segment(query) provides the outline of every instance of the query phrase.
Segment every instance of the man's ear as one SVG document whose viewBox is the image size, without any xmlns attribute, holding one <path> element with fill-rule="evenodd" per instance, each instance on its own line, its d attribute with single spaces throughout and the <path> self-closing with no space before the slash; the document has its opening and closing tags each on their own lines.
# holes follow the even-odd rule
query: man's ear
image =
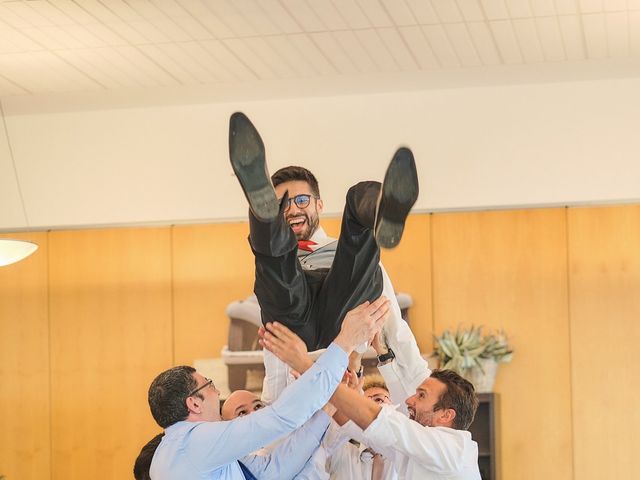
<svg viewBox="0 0 640 480">
<path fill-rule="evenodd" d="M 186 399 L 186 405 L 190 413 L 198 414 L 202 413 L 202 400 L 195 396 L 191 396 Z"/>
<path fill-rule="evenodd" d="M 441 419 L 443 426 L 447 426 L 453 428 L 453 424 L 454 420 L 456 417 L 456 412 L 454 409 L 448 408 L 442 410 L 442 414 Z"/>
<path fill-rule="evenodd" d="M 323 207 L 324 207 L 322 199 L 318 199 L 317 198 L 316 203 L 318 214 L 321 214 L 323 211 Z"/>
</svg>

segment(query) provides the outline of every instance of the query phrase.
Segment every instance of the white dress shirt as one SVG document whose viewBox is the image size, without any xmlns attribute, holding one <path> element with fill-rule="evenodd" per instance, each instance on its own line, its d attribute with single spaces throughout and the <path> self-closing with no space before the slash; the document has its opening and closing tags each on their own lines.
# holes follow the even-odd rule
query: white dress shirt
<svg viewBox="0 0 640 480">
<path fill-rule="evenodd" d="M 478 465 L 478 450 L 477 443 L 473 441 L 469 432 L 445 427 L 425 427 L 414 421 L 392 407 L 383 407 L 378 416 L 363 433 L 366 441 L 372 448 L 382 450 L 392 449 L 396 451 L 395 464 L 400 480 L 481 480 Z"/>
</svg>

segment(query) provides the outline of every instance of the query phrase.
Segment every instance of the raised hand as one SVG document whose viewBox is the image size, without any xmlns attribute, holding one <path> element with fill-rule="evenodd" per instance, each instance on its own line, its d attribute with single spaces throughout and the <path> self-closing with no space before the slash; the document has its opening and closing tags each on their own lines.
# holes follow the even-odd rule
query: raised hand
<svg viewBox="0 0 640 480">
<path fill-rule="evenodd" d="M 303 373 L 313 364 L 313 360 L 309 357 L 305 343 L 294 333 L 285 326 L 277 322 L 267 323 L 265 327 L 261 327 L 259 331 L 260 340 L 260 344 L 275 355 L 281 360 L 299 373 Z"/>
<path fill-rule="evenodd" d="M 349 354 L 354 350 L 356 346 L 365 342 L 381 329 L 389 314 L 389 301 L 386 297 L 382 296 L 373 302 L 365 302 L 347 313 L 343 321 L 341 330 L 334 342 Z"/>
<path fill-rule="evenodd" d="M 384 342 L 381 338 L 382 332 L 378 331 L 373 337 L 370 342 L 370 344 L 374 349 L 378 356 L 388 353 L 388 348 Z"/>
</svg>

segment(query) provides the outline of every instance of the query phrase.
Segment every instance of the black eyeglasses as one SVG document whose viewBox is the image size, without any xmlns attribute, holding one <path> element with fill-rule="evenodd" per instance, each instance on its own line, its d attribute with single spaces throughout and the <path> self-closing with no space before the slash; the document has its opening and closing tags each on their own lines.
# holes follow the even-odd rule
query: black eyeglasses
<svg viewBox="0 0 640 480">
<path fill-rule="evenodd" d="M 187 398 L 192 396 L 194 395 L 201 390 L 211 385 L 212 387 L 213 385 L 213 381 L 210 379 L 205 379 L 207 380 L 204 384 L 190 392 L 187 396 Z"/>
<path fill-rule="evenodd" d="M 290 209 L 292 203 L 294 203 L 299 209 L 303 209 L 309 206 L 311 198 L 320 199 L 317 196 L 308 194 L 300 194 L 295 196 L 288 199 L 288 205 L 285 206 L 285 211 Z"/>
</svg>

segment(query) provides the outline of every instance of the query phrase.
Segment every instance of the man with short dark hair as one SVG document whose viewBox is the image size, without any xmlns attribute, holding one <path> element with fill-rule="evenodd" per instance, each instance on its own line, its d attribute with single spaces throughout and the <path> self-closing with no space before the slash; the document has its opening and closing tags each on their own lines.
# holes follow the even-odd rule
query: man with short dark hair
<svg viewBox="0 0 640 480">
<path fill-rule="evenodd" d="M 435 370 L 416 390 L 415 394 L 405 400 L 410 418 L 393 408 L 380 406 L 343 385 L 339 386 L 332 398 L 331 403 L 362 430 L 364 442 L 378 452 L 395 452 L 394 462 L 400 479 L 443 480 L 481 480 L 478 465 L 478 448 L 467 429 L 471 423 L 477 409 L 478 401 L 473 385 L 455 372 L 448 370 Z M 264 345 L 280 358 L 291 365 L 302 363 L 291 353 L 300 340 L 282 325 L 274 326 L 268 324 Z M 296 355 L 301 352 L 302 348 L 295 348 Z"/>
<path fill-rule="evenodd" d="M 426 363 L 421 357 L 413 334 L 402 319 L 392 285 L 380 263 L 380 247 L 391 248 L 397 245 L 402 235 L 405 220 L 417 198 L 419 186 L 413 153 L 405 146 L 396 151 L 385 175 L 383 183 L 371 181 L 361 182 L 350 188 L 347 194 L 339 240 L 329 238 L 319 224 L 319 215 L 324 208 L 316 177 L 304 167 L 290 166 L 279 170 L 269 179 L 265 157 L 264 145 L 257 130 L 244 114 L 236 112 L 230 118 L 229 147 L 231 164 L 249 203 L 249 242 L 255 257 L 256 273 L 254 288 L 260 306 L 263 324 L 278 319 L 300 336 L 310 350 L 321 349 L 330 343 L 337 333 L 345 313 L 361 302 L 377 298 L 381 293 L 391 300 L 392 313 L 385 327 L 385 338 L 395 352 L 398 366 L 406 371 L 402 378 L 410 380 L 405 390 L 412 391 L 423 380 Z M 262 398 L 272 402 L 286 384 L 287 370 L 265 351 L 266 374 Z"/>
<path fill-rule="evenodd" d="M 151 480 L 150 473 L 150 468 L 153 456 L 164 435 L 164 432 L 157 435 L 144 445 L 135 461 L 133 471 L 135 480 Z"/>
<path fill-rule="evenodd" d="M 205 378 L 191 367 L 185 366 L 174 367 L 158 375 L 151 384 L 148 395 L 151 412 L 157 423 L 165 429 L 165 433 L 153 456 L 150 472 L 152 480 L 217 479 L 234 480 L 259 478 L 265 476 L 285 479 L 293 477 L 302 467 L 290 458 L 281 458 L 276 454 L 266 459 L 250 453 L 291 432 L 309 420 L 315 412 L 325 405 L 342 379 L 350 354 L 356 346 L 379 331 L 387 316 L 388 301 L 382 297 L 372 303 L 362 305 L 347 314 L 339 334 L 326 351 L 315 363 L 307 356 L 296 365 L 304 374 L 284 391 L 275 403 L 252 414 L 229 421 L 221 421 L 219 393 L 212 381 Z M 306 426 L 309 434 L 298 443 L 304 451 L 304 441 L 311 442 L 317 447 L 329 423 L 327 415 L 318 415 Z"/>
</svg>

